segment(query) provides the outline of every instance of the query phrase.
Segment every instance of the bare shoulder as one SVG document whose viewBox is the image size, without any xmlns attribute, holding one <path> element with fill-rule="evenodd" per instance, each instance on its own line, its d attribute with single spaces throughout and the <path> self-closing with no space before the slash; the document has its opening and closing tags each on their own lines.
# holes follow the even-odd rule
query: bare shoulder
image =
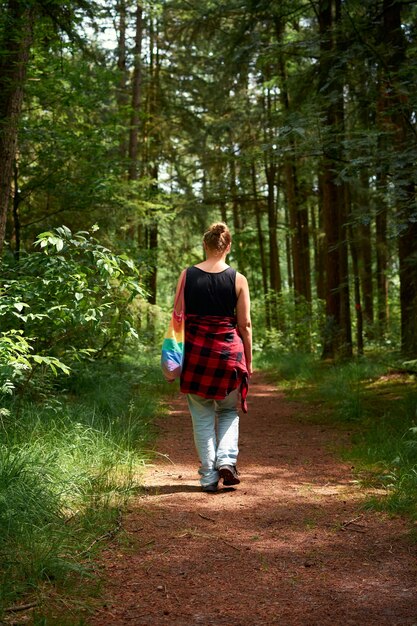
<svg viewBox="0 0 417 626">
<path fill-rule="evenodd" d="M 248 288 L 248 283 L 246 277 L 242 274 L 238 272 L 236 272 L 236 282 L 235 280 L 236 292 L 236 293 L 239 298 L 240 293 Z"/>
</svg>

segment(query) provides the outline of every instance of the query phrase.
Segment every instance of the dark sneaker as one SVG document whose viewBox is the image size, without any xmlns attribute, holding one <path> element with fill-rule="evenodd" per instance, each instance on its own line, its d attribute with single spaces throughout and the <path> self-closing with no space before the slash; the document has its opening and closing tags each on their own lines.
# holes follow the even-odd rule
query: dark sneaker
<svg viewBox="0 0 417 626">
<path fill-rule="evenodd" d="M 230 486 L 235 485 L 240 483 L 240 479 L 238 477 L 238 472 L 235 466 L 228 465 L 224 465 L 219 468 L 219 472 L 220 476 L 223 480 L 223 486 Z"/>
<path fill-rule="evenodd" d="M 201 487 L 202 491 L 208 493 L 213 493 L 217 491 L 218 489 L 218 482 L 207 485 Z"/>
</svg>

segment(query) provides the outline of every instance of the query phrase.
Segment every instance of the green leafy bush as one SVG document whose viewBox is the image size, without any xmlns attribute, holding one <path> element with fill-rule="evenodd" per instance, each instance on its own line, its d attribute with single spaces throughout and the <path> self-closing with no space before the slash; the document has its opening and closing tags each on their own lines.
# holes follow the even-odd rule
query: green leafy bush
<svg viewBox="0 0 417 626">
<path fill-rule="evenodd" d="M 120 353 L 128 338 L 137 337 L 130 305 L 135 297 L 143 295 L 137 270 L 132 260 L 124 255 L 117 256 L 100 244 L 87 231 L 73 234 L 67 227 L 63 226 L 53 231 L 41 233 L 35 243 L 37 249 L 26 254 L 18 262 L 8 257 L 4 260 L 0 285 L 0 393 L 10 393 L 15 385 L 29 380 L 37 366 L 49 368 L 55 372 L 59 369 L 68 374 L 68 365 L 77 360 L 107 353 Z"/>
</svg>

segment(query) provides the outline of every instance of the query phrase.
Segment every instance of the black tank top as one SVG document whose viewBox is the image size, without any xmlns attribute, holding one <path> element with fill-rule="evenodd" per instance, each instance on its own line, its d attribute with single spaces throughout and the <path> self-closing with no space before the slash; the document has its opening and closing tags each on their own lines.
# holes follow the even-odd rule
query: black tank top
<svg viewBox="0 0 417 626">
<path fill-rule="evenodd" d="M 237 299 L 236 294 L 235 282 L 236 278 L 236 270 L 230 267 L 219 273 L 210 273 L 193 266 L 187 269 L 184 295 L 185 299 L 185 310 L 186 314 L 229 316 L 234 316 Z"/>
</svg>

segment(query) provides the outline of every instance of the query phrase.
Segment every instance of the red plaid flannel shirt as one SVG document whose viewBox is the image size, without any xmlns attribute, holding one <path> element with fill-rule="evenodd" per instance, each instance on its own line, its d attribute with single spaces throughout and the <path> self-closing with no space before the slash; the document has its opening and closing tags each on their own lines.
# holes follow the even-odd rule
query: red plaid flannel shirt
<svg viewBox="0 0 417 626">
<path fill-rule="evenodd" d="M 236 329 L 236 317 L 203 316 L 186 314 L 185 327 L 185 345 L 184 360 L 180 382 L 181 392 L 199 395 L 205 398 L 218 399 L 223 399 L 233 390 L 240 387 L 242 406 L 243 411 L 247 413 L 246 399 L 248 388 L 248 376 L 242 339 Z"/>
</svg>

